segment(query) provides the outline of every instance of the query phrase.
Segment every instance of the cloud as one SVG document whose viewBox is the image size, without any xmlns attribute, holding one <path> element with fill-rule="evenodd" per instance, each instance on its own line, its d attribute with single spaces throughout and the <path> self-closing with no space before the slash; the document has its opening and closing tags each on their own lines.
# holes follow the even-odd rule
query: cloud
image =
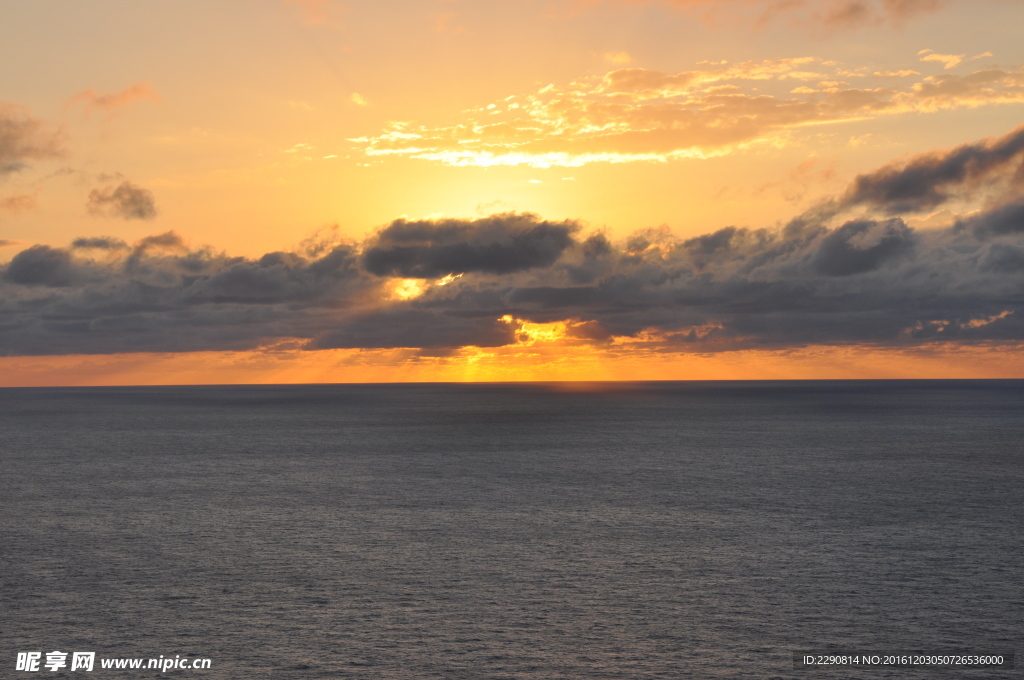
<svg viewBox="0 0 1024 680">
<path fill-rule="evenodd" d="M 161 102 L 159 94 L 148 83 L 135 83 L 117 93 L 101 94 L 92 89 L 88 89 L 75 94 L 68 102 L 67 107 L 82 105 L 87 116 L 99 111 L 113 116 L 135 102 L 147 100 L 155 102 Z"/>
<path fill-rule="evenodd" d="M 33 195 L 22 194 L 20 195 L 13 195 L 0 199 L 0 210 L 16 214 L 36 209 L 36 197 Z"/>
<path fill-rule="evenodd" d="M 702 63 L 692 70 L 669 74 L 638 67 L 623 68 L 562 87 L 549 85 L 532 94 L 512 96 L 469 112 L 466 121 L 449 126 L 431 127 L 405 122 L 393 123 L 379 135 L 352 139 L 370 157 L 402 156 L 457 166 L 524 165 L 534 167 L 576 167 L 592 163 L 657 162 L 719 156 L 763 144 L 782 144 L 802 127 L 889 116 L 1024 102 L 1024 68 L 1008 69 L 988 68 L 967 74 L 944 73 L 893 86 L 894 76 L 910 77 L 914 71 L 872 73 L 869 69 L 853 69 L 812 57 L 734 63 Z"/>
<path fill-rule="evenodd" d="M 82 237 L 74 240 L 71 245 L 71 249 L 92 249 L 112 251 L 121 250 L 127 250 L 128 246 L 123 240 L 112 237 Z"/>
<path fill-rule="evenodd" d="M 20 242 L 12 240 L 6 239 L 0 239 L 0 248 L 11 247 L 19 244 Z"/>
<path fill-rule="evenodd" d="M 70 253 L 66 250 L 43 245 L 36 245 L 17 253 L 3 272 L 4 281 L 25 286 L 67 287 L 84 281 L 86 277 L 82 276 L 85 266 L 75 263 Z"/>
<path fill-rule="evenodd" d="M 976 214 L 961 220 L 957 224 L 957 228 L 967 228 L 982 237 L 995 236 L 1017 235 L 1024 234 L 1024 197 L 982 213 Z M 1000 245 L 1013 249 L 1017 247 L 1007 244 Z"/>
<path fill-rule="evenodd" d="M 682 11 L 693 12 L 699 18 L 709 23 L 738 22 L 760 27 L 779 22 L 815 29 L 846 30 L 869 26 L 889 25 L 899 27 L 914 19 L 939 11 L 946 5 L 955 4 L 956 0 L 712 0 L 603 0 L 593 0 L 585 3 L 590 6 L 604 4 L 617 5 L 643 3 L 666 5 Z"/>
<path fill-rule="evenodd" d="M 290 338 L 309 349 L 417 347 L 433 353 L 466 346 L 549 345 L 599 345 L 624 351 L 700 351 L 861 343 L 895 346 L 952 339 L 959 341 L 1024 340 L 1018 301 L 1024 291 L 1024 209 L 981 212 L 971 224 L 917 233 L 898 218 L 850 220 L 835 227 L 798 219 L 782 230 L 727 229 L 683 241 L 666 232 L 641 232 L 621 243 L 565 229 L 551 262 L 526 269 L 498 264 L 482 244 L 479 221 L 416 222 L 416 244 L 467 245 L 459 249 L 464 276 L 422 281 L 419 294 L 403 300 L 386 294 L 396 274 L 436 274 L 444 268 L 429 257 L 401 258 L 399 268 L 370 271 L 380 234 L 361 244 L 341 244 L 314 258 L 302 252 L 276 252 L 252 259 L 190 248 L 172 233 L 149 237 L 128 248 L 113 239 L 80 239 L 69 249 L 35 245 L 18 253 L 0 275 L 0 344 L 9 354 L 39 354 L 250 349 Z M 541 225 L 539 217 L 517 216 L 522 223 Z M 89 258 L 89 248 L 100 248 L 106 259 Z M 398 243 L 413 242 L 407 235 L 390 232 Z M 517 222 L 510 216 L 494 216 L 491 222 Z M 530 233 L 513 226 L 505 231 Z"/>
<path fill-rule="evenodd" d="M 619 51 L 617 52 L 608 52 L 603 54 L 602 56 L 605 61 L 611 64 L 622 65 L 630 63 L 634 61 L 633 57 L 627 51 Z"/>
<path fill-rule="evenodd" d="M 921 75 L 918 71 L 908 70 L 900 70 L 898 71 L 877 71 L 872 74 L 874 77 L 881 78 L 901 78 Z"/>
<path fill-rule="evenodd" d="M 966 55 L 962 54 L 958 55 L 934 53 L 932 50 L 927 49 L 919 52 L 920 61 L 925 62 L 937 62 L 943 64 L 944 69 L 950 69 L 962 63 Z"/>
<path fill-rule="evenodd" d="M 128 181 L 124 181 L 115 186 L 111 185 L 92 190 L 88 196 L 87 209 L 90 214 L 98 216 L 113 217 L 129 220 L 133 219 L 148 220 L 155 218 L 157 214 L 154 196 L 151 192 Z"/>
<path fill-rule="evenodd" d="M 62 136 L 59 132 L 50 130 L 40 121 L 29 116 L 23 107 L 0 102 L 0 181 L 6 176 L 24 169 L 30 160 L 45 160 L 59 157 L 63 153 Z"/>
<path fill-rule="evenodd" d="M 397 220 L 379 232 L 363 251 L 363 264 L 368 271 L 379 276 L 399 276 L 407 278 L 436 278 L 451 274 L 478 272 L 504 274 L 552 265 L 572 243 L 572 236 L 579 226 L 570 222 L 554 223 L 540 220 L 532 215 L 501 214 L 469 222 L 464 220 L 418 221 Z"/>
<path fill-rule="evenodd" d="M 682 240 L 665 228 L 641 231 L 616 242 L 573 221 L 552 222 L 530 214 L 506 213 L 479 219 L 395 220 L 358 243 L 341 240 L 336 230 L 323 231 L 296 250 L 246 258 L 192 246 L 174 232 L 151 235 L 130 245 L 111 237 L 79 238 L 66 248 L 38 244 L 21 250 L 0 271 L 0 349 L 11 355 L 256 349 L 285 342 L 304 348 L 412 348 L 430 357 L 494 346 L 567 353 L 591 346 L 616 355 L 796 348 L 810 345 L 908 347 L 940 343 L 1024 343 L 1024 183 L 1019 181 L 1019 129 L 1004 136 L 918 156 L 857 178 L 845 192 L 775 229 L 728 228 Z M 895 212 L 929 207 L 949 196 L 975 197 L 976 208 L 953 217 L 953 223 L 917 230 Z"/>
<path fill-rule="evenodd" d="M 888 261 L 910 252 L 913 244 L 911 231 L 899 217 L 882 222 L 869 220 L 861 221 L 850 221 L 823 237 L 815 259 L 815 265 L 818 272 L 827 276 L 847 276 L 877 270 Z"/>
<path fill-rule="evenodd" d="M 886 166 L 871 173 L 858 176 L 843 199 L 843 206 L 865 205 L 892 214 L 933 209 L 970 191 L 976 192 L 987 184 L 1007 179 L 1020 181 L 1024 174 L 1024 124 L 1004 136 L 959 146 L 951 150 L 920 154 L 906 161 Z"/>
</svg>

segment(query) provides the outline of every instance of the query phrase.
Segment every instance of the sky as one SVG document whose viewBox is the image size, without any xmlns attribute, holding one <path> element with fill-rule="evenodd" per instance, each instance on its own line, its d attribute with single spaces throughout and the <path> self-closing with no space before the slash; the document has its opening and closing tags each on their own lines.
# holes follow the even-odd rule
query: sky
<svg viewBox="0 0 1024 680">
<path fill-rule="evenodd" d="M 1013 0 L 153 0 L 0 2 L 0 386 L 421 381 L 1024 377 L 1024 3 Z"/>
</svg>

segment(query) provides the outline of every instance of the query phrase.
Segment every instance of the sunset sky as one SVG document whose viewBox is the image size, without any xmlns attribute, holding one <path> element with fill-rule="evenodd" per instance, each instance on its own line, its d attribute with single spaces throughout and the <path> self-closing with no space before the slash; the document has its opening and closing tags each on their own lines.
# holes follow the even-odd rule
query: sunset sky
<svg viewBox="0 0 1024 680">
<path fill-rule="evenodd" d="M 254 382 L 1024 377 L 1024 3 L 1013 0 L 242 0 L 152 2 L 56 0 L 0 3 L 0 386 Z"/>
</svg>

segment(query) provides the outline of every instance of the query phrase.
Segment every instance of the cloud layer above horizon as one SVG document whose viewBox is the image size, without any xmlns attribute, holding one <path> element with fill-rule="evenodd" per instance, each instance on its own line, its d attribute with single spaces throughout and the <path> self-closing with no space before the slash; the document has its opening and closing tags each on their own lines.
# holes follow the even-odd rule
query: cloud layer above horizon
<svg viewBox="0 0 1024 680">
<path fill-rule="evenodd" d="M 360 242 L 342 242 L 330 233 L 308 241 L 295 252 L 274 252 L 252 259 L 189 246 L 173 232 L 146 237 L 131 245 L 116 238 L 82 237 L 63 249 L 39 244 L 23 249 L 0 272 L 0 347 L 5 355 L 242 350 L 288 343 L 305 348 L 414 348 L 437 354 L 469 346 L 486 347 L 547 342 L 641 348 L 662 352 L 712 352 L 736 349 L 855 344 L 903 346 L 934 342 L 1023 341 L 1024 333 L 1024 130 L 1023 126 L 1002 137 L 917 156 L 857 177 L 844 193 L 819 204 L 776 229 L 725 228 L 695 238 L 677 239 L 667 229 L 640 231 L 617 243 L 575 221 L 552 222 L 531 214 L 504 213 L 480 219 L 395 220 Z M 962 208 L 969 199 L 976 203 L 943 229 L 914 229 L 911 218 L 932 210 Z"/>
</svg>

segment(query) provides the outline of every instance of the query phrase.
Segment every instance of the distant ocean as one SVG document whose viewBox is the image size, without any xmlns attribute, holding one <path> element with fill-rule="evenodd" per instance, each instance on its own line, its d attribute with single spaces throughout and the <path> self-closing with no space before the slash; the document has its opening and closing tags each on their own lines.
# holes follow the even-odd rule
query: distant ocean
<svg viewBox="0 0 1024 680">
<path fill-rule="evenodd" d="M 311 678 L 477 679 L 812 678 L 1020 678 L 1019 670 L 792 669 L 793 651 L 1020 652 L 1024 623 L 1024 381 L 823 381 L 819 382 L 677 382 L 562 386 L 557 384 L 452 384 L 0 389 L 0 677 L 214 678 L 240 680 Z M 105 657 L 198 657 L 212 660 L 210 670 L 120 670 L 15 672 L 17 653 L 82 650 Z"/>
</svg>

